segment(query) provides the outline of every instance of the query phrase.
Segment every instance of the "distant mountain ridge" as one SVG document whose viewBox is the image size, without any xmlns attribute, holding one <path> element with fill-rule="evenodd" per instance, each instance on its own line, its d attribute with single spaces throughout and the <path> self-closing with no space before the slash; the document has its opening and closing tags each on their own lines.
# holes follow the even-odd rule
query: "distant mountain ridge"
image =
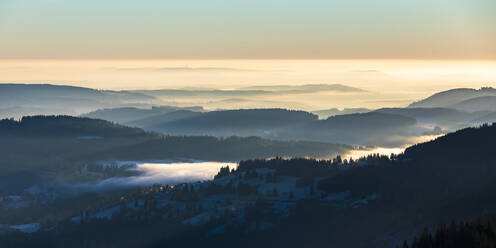
<svg viewBox="0 0 496 248">
<path fill-rule="evenodd" d="M 116 100 L 127 101 L 138 101 L 155 99 L 151 96 L 133 92 L 125 91 L 96 90 L 94 89 L 74 86 L 46 84 L 0 84 L 0 98 L 7 103 L 10 101 L 19 102 L 19 99 L 26 100 L 36 100 L 29 98 L 36 97 L 56 97 L 65 98 L 74 97 L 82 99 L 90 99 L 104 101 Z"/>
<path fill-rule="evenodd" d="M 222 110 L 206 112 L 197 112 L 186 109 L 182 109 L 170 112 L 166 112 L 127 122 L 119 122 L 122 124 L 139 127 L 151 131 L 160 132 L 172 135 L 203 135 L 227 137 L 233 135 L 246 137 L 251 136 L 258 136 L 266 138 L 282 140 L 303 140 L 325 142 L 332 142 L 373 145 L 375 140 L 381 144 L 392 135 L 397 138 L 403 135 L 411 136 L 409 129 L 416 126 L 416 119 L 412 117 L 393 113 L 372 112 L 356 114 L 337 115 L 324 120 L 319 120 L 317 116 L 309 112 L 274 108 L 276 109 L 252 109 Z M 91 113 L 84 116 L 109 120 L 116 120 L 112 108 Z M 146 114 L 149 110 L 134 109 L 130 113 L 141 111 Z M 118 115 L 124 109 L 116 109 L 115 111 Z M 137 115 L 145 115 L 141 113 Z"/>
<path fill-rule="evenodd" d="M 473 123 L 477 124 L 492 123 L 496 122 L 496 112 L 492 112 L 492 113 L 485 115 L 477 119 L 472 120 Z"/>
<path fill-rule="evenodd" d="M 7 119 L 0 120 L 0 135 L 4 137 L 10 136 L 55 137 L 61 136 L 82 137 L 98 137 L 102 138 L 119 137 L 124 137 L 140 135 L 146 135 L 146 132 L 138 128 L 133 128 L 110 122 L 98 119 L 83 118 L 68 116 L 27 116 L 18 121 Z"/>
<path fill-rule="evenodd" d="M 98 119 L 103 119 L 109 121 L 117 122 L 122 124 L 126 124 L 131 122 L 143 120 L 151 118 L 157 118 L 161 115 L 180 110 L 187 111 L 200 112 L 204 111 L 203 107 L 186 107 L 164 106 L 153 106 L 150 108 L 138 108 L 132 107 L 114 108 L 100 109 L 81 115 L 82 117 L 86 117 Z"/>
<path fill-rule="evenodd" d="M 133 92 L 123 91 L 98 90 L 80 87 L 62 85 L 40 84 L 0 84 L 0 105 L 5 116 L 0 117 L 14 117 L 19 118 L 23 115 L 46 113 L 75 114 L 81 113 L 104 107 L 114 107 L 126 105 L 138 105 L 147 104 L 157 100 L 152 96 L 142 94 Z M 16 109 L 21 111 L 16 114 Z"/>
<path fill-rule="evenodd" d="M 325 91 L 349 92 L 364 92 L 365 90 L 358 88 L 345 85 L 341 84 L 306 84 L 302 85 L 281 85 L 259 86 L 249 86 L 242 89 L 255 90 L 264 90 L 281 92 L 286 93 L 305 93 Z"/>
<path fill-rule="evenodd" d="M 369 112 L 365 113 L 360 113 L 332 116 L 327 119 L 315 121 L 296 126 L 287 130 L 281 134 L 296 139 L 300 139 L 304 138 L 317 141 L 332 140 L 349 144 L 370 145 L 397 145 L 396 142 L 402 143 L 402 137 L 407 137 L 411 128 L 415 127 L 417 121 L 413 118 L 401 115 L 376 112 Z"/>
<path fill-rule="evenodd" d="M 429 97 L 409 105 L 410 108 L 432 108 L 441 107 L 458 109 L 459 110 L 472 112 L 477 111 L 496 111 L 496 97 L 496 89 L 489 87 L 484 87 L 480 89 L 461 88 L 449 90 L 437 93 Z"/>
<path fill-rule="evenodd" d="M 269 95 L 294 94 L 299 94 L 321 92 L 327 91 L 344 92 L 364 92 L 364 90 L 359 88 L 338 84 L 305 84 L 303 85 L 283 85 L 261 86 L 254 86 L 232 89 L 192 89 L 188 88 L 182 89 L 170 89 L 148 90 L 137 90 L 132 92 L 134 92 L 159 97 L 186 97 L 186 96 L 190 97 L 194 96 L 201 97 L 233 97 L 246 96 Z"/>
<path fill-rule="evenodd" d="M 466 126 L 470 125 L 474 121 L 472 120 L 480 118 L 488 114 L 485 112 L 468 112 L 455 109 L 447 108 L 383 108 L 374 111 L 377 112 L 395 114 L 415 118 L 419 123 L 423 124 L 439 126 L 450 130 L 457 129 L 461 126 L 465 125 Z"/>
<path fill-rule="evenodd" d="M 452 108 L 459 109 L 471 112 L 484 111 L 496 111 L 496 95 L 491 95 L 489 96 L 484 96 L 473 98 L 459 102 L 451 106 Z"/>
<path fill-rule="evenodd" d="M 371 109 L 363 108 L 345 108 L 341 110 L 337 108 L 333 108 L 329 109 L 321 110 L 310 111 L 313 113 L 319 116 L 320 119 L 326 119 L 332 116 L 338 115 L 353 114 L 360 113 L 364 113 L 372 111 Z"/>
<path fill-rule="evenodd" d="M 180 109 L 173 111 L 164 113 L 156 115 L 149 116 L 145 118 L 139 119 L 133 121 L 129 121 L 125 123 L 126 125 L 135 126 L 143 128 L 147 130 L 160 130 L 161 126 L 165 125 L 168 123 L 184 119 L 193 118 L 202 114 L 198 111 L 194 111 L 186 109 Z"/>
<path fill-rule="evenodd" d="M 309 121 L 317 120 L 317 116 L 307 112 L 303 111 L 276 109 L 242 109 L 238 110 L 228 110 L 207 112 L 190 118 L 179 120 L 169 125 L 171 126 L 189 128 L 203 128 L 207 129 L 226 128 L 277 128 Z"/>
<path fill-rule="evenodd" d="M 280 96 L 296 94 L 308 94 L 326 91 L 333 91 L 338 93 L 361 92 L 365 90 L 340 84 L 316 84 L 294 85 L 258 86 L 240 88 L 226 89 L 193 88 L 169 89 L 120 91 L 102 90 L 66 85 L 40 84 L 24 84 L 6 83 L 0 85 L 0 118 L 20 118 L 26 115 L 55 114 L 70 115 L 78 115 L 99 109 L 128 107 L 141 108 L 149 108 L 153 106 L 186 106 L 191 104 L 200 105 L 205 108 L 218 109 L 257 108 L 261 107 L 268 108 L 306 108 L 307 104 L 296 101 L 271 100 L 271 96 Z"/>
</svg>

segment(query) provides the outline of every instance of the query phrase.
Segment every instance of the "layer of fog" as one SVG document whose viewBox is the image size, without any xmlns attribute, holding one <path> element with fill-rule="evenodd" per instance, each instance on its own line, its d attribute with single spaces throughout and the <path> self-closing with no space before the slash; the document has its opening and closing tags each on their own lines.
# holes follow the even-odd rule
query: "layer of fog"
<svg viewBox="0 0 496 248">
<path fill-rule="evenodd" d="M 176 162 L 172 163 L 141 163 L 136 165 L 135 169 L 143 174 L 136 176 L 124 178 L 113 178 L 102 181 L 101 184 L 117 184 L 130 185 L 143 186 L 157 184 L 175 184 L 192 182 L 210 180 L 218 173 L 221 167 L 229 166 L 231 168 L 236 168 L 238 164 L 225 162 Z"/>
<path fill-rule="evenodd" d="M 229 166 L 231 168 L 237 168 L 237 163 L 221 162 L 201 162 L 197 161 L 183 162 L 174 162 L 170 161 L 156 162 L 127 162 L 117 161 L 116 164 L 120 165 L 134 163 L 134 167 L 130 169 L 140 173 L 136 176 L 120 177 L 114 177 L 95 182 L 87 183 L 81 183 L 64 185 L 61 193 L 74 194 L 84 192 L 101 191 L 105 191 L 131 187 L 139 187 L 150 186 L 156 184 L 176 184 L 187 183 L 210 180 L 218 173 L 221 167 Z"/>
<path fill-rule="evenodd" d="M 409 144 L 397 147 L 360 147 L 356 149 L 350 151 L 342 156 L 343 159 L 351 159 L 349 158 L 357 159 L 371 155 L 377 154 L 389 156 L 393 154 L 396 155 L 403 153 L 405 149 L 414 144 L 422 143 L 430 141 L 442 136 L 441 134 L 439 135 L 425 135 L 413 137 L 409 138 Z"/>
<path fill-rule="evenodd" d="M 372 60 L 268 60 L 261 61 L 249 60 L 225 60 L 221 61 L 201 60 L 163 60 L 145 61 L 141 60 L 111 61 L 33 61 L 0 61 L 0 82 L 23 83 L 39 83 L 68 84 L 91 88 L 116 90 L 189 88 L 234 89 L 257 85 L 343 84 L 363 89 L 367 92 L 349 94 L 345 93 L 327 92 L 315 94 L 309 94 L 249 97 L 236 98 L 236 102 L 228 101 L 233 98 L 201 99 L 188 98 L 162 99 L 164 105 L 169 104 L 176 105 L 201 104 L 210 109 L 223 108 L 282 107 L 309 110 L 362 107 L 373 109 L 383 107 L 401 107 L 440 91 L 460 87 L 472 87 L 479 88 L 496 79 L 496 64 L 492 62 L 469 61 L 470 63 L 459 61 L 444 62 L 440 61 Z"/>
</svg>

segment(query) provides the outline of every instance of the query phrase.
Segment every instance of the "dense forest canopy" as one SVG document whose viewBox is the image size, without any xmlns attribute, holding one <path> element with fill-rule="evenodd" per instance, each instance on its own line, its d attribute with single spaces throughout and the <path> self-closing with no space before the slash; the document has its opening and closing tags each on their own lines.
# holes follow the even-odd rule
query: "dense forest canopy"
<svg viewBox="0 0 496 248">
<path fill-rule="evenodd" d="M 421 235 L 414 237 L 410 244 L 406 240 L 402 246 L 397 246 L 403 248 L 440 248 L 444 247 L 461 248 L 469 247 L 478 248 L 487 248 L 496 246 L 496 234 L 495 219 L 494 215 L 486 215 L 471 221 L 452 221 L 449 225 L 445 224 L 442 224 L 437 227 L 434 233 L 430 233 L 427 228 L 423 231 Z"/>
</svg>

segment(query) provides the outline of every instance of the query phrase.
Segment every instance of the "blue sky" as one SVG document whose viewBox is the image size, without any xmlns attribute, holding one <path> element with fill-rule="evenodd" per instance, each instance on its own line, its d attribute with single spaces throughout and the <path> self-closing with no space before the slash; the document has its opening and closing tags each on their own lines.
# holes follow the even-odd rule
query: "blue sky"
<svg viewBox="0 0 496 248">
<path fill-rule="evenodd" d="M 284 0 L 200 0 L 163 1 L 151 0 L 140 1 L 120 0 L 1 0 L 0 5 L 0 58 L 48 58 L 183 59 L 363 59 L 496 59 L 496 0 L 418 0 L 414 1 L 384 0 L 339 0 L 335 1 L 309 0 L 304 1 Z"/>
</svg>

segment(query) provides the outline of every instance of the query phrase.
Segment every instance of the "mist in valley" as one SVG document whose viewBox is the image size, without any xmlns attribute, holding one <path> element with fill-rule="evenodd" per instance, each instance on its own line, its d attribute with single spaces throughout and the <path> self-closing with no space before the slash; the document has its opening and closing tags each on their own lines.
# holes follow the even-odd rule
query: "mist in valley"
<svg viewBox="0 0 496 248">
<path fill-rule="evenodd" d="M 477 88 L 485 86 L 493 80 L 496 64 L 489 61 L 479 61 L 468 64 L 463 61 L 422 61 L 400 60 L 133 60 L 0 60 L 1 83 L 28 83 L 70 85 L 92 88 L 100 90 L 162 90 L 167 89 L 184 90 L 183 94 L 155 94 L 156 99 L 138 102 L 142 104 L 185 106 L 201 105 L 210 110 L 221 109 L 252 108 L 281 108 L 300 109 L 310 111 L 337 108 L 364 108 L 375 109 L 385 107 L 404 107 L 411 103 L 439 91 L 460 87 Z M 338 84 L 361 89 L 356 91 L 304 89 L 298 91 L 291 88 L 298 85 Z M 40 108 L 39 104 L 22 107 Z M 229 92 L 215 92 L 207 93 L 214 90 L 224 90 Z M 75 109 L 75 113 L 81 114 L 81 110 Z M 289 86 L 285 88 L 272 86 Z"/>
</svg>

